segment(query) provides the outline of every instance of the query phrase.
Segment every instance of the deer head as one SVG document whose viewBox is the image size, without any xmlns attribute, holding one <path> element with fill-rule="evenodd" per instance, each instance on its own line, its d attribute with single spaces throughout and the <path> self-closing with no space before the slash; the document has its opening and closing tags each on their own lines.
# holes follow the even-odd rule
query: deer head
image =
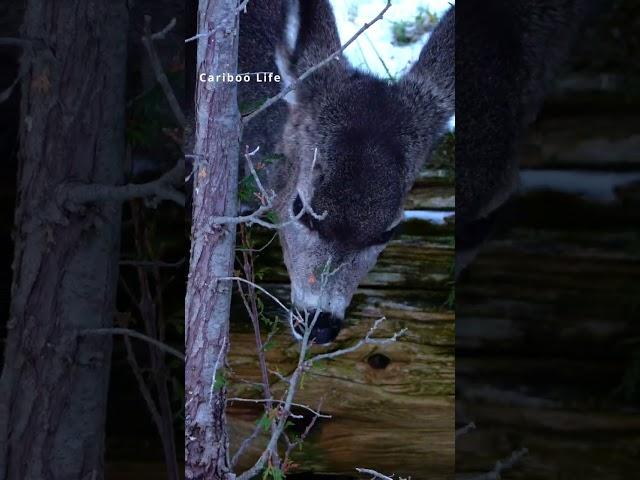
<svg viewBox="0 0 640 480">
<path fill-rule="evenodd" d="M 454 15 L 452 9 L 442 21 L 421 53 L 419 60 L 403 78 L 394 83 L 352 69 L 342 54 L 301 82 L 286 98 L 288 113 L 283 133 L 283 149 L 291 169 L 286 184 L 277 197 L 277 211 L 281 219 L 296 218 L 281 227 L 280 238 L 291 283 L 292 302 L 297 309 L 311 314 L 320 310 L 312 335 L 317 344 L 332 342 L 339 332 L 346 310 L 359 283 L 372 267 L 403 217 L 403 204 L 420 168 L 429 157 L 443 134 L 454 107 Z M 340 41 L 331 8 L 327 0 L 294 0 L 286 3 L 286 35 L 277 48 L 276 61 L 286 87 L 310 67 L 318 63 L 340 48 Z"/>
</svg>

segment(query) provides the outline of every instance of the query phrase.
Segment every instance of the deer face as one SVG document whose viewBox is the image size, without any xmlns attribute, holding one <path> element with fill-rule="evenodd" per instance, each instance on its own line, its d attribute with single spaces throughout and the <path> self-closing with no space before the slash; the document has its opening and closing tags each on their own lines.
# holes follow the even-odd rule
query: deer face
<svg viewBox="0 0 640 480">
<path fill-rule="evenodd" d="M 340 56 L 336 61 L 305 79 L 286 99 L 290 107 L 281 143 L 291 169 L 284 189 L 278 193 L 276 210 L 284 224 L 279 233 L 285 261 L 291 281 L 291 294 L 294 307 L 311 315 L 321 310 L 311 335 L 317 344 L 332 342 L 340 330 L 346 310 L 359 283 L 372 267 L 402 219 L 404 201 L 418 171 L 442 132 L 447 119 L 439 101 L 423 89 L 420 81 L 408 79 L 395 85 L 351 69 Z M 276 60 L 286 84 L 339 48 L 339 40 L 330 8 L 324 0 L 298 3 L 288 14 L 296 19 L 288 19 L 287 37 L 291 43 L 278 49 Z M 294 334 L 302 333 L 294 325 Z"/>
<path fill-rule="evenodd" d="M 402 208 L 412 168 L 408 153 L 402 142 L 403 117 L 406 113 L 396 100 L 393 88 L 381 81 L 354 73 L 339 79 L 341 86 L 339 90 L 330 89 L 333 81 L 310 84 L 298 92 L 284 131 L 284 153 L 295 166 L 284 192 L 279 195 L 283 200 L 278 207 L 280 219 L 296 217 L 281 229 L 280 236 L 291 281 L 293 303 L 298 309 L 310 312 L 320 309 L 323 313 L 316 323 L 314 336 L 317 343 L 331 342 L 339 331 L 344 314 L 359 283 L 374 264 L 402 218 Z"/>
</svg>

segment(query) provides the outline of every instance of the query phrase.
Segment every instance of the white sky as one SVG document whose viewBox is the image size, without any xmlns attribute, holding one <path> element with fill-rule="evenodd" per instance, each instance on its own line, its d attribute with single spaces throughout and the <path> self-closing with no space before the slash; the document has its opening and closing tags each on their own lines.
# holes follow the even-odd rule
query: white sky
<svg viewBox="0 0 640 480">
<path fill-rule="evenodd" d="M 418 42 L 404 46 L 397 46 L 392 44 L 394 22 L 413 20 L 421 7 L 440 15 L 448 9 L 450 0 L 393 0 L 392 5 L 383 18 L 364 32 L 351 46 L 346 49 L 345 54 L 354 67 L 371 72 L 381 77 L 388 77 L 384 67 L 379 57 L 383 59 L 391 74 L 395 76 L 402 72 L 417 59 L 422 47 L 427 41 L 429 34 L 425 34 Z M 364 24 L 376 16 L 385 6 L 387 0 L 331 0 L 342 43 L 346 42 Z"/>
</svg>

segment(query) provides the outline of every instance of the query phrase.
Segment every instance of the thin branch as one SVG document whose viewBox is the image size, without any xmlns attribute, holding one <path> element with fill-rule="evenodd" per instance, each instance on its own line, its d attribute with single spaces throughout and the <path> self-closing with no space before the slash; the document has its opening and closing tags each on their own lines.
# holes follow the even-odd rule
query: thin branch
<svg viewBox="0 0 640 480">
<path fill-rule="evenodd" d="M 393 478 L 382 474 L 374 470 L 365 468 L 356 468 L 356 471 L 363 474 L 370 475 L 372 476 L 372 479 L 387 480 L 394 480 Z"/>
<path fill-rule="evenodd" d="M 375 46 L 375 44 L 370 40 L 369 36 L 365 33 L 363 36 L 368 42 L 374 51 L 378 59 L 381 63 L 386 72 L 387 75 L 391 81 L 395 80 L 394 76 L 391 73 L 387 66 L 382 57 Z"/>
<path fill-rule="evenodd" d="M 254 403 L 265 403 L 270 402 L 280 404 L 285 404 L 285 401 L 281 400 L 273 399 L 261 399 L 239 398 L 236 397 L 232 398 L 228 398 L 227 402 L 231 403 L 235 401 L 239 402 Z M 317 417 L 324 418 L 328 419 L 333 417 L 331 415 L 323 414 L 317 411 L 306 405 L 292 402 L 290 405 L 304 409 L 308 411 Z"/>
<path fill-rule="evenodd" d="M 151 34 L 150 38 L 152 39 L 150 40 L 159 40 L 164 39 L 167 34 L 176 26 L 176 18 L 174 17 L 163 29 L 155 33 Z M 145 23 L 147 18 L 149 18 L 149 24 L 151 19 L 150 17 L 145 17 Z"/>
<path fill-rule="evenodd" d="M 470 422 L 470 423 L 461 428 L 456 430 L 455 433 L 455 438 L 457 438 L 464 435 L 468 433 L 476 428 L 476 426 L 474 422 Z"/>
<path fill-rule="evenodd" d="M 139 389 L 142 395 L 154 421 L 158 429 L 160 430 L 162 425 L 162 419 L 156 404 L 149 388 L 145 381 L 138 363 L 129 338 L 127 335 L 124 339 L 127 353 L 127 359 L 138 384 Z"/>
<path fill-rule="evenodd" d="M 153 42 L 156 39 L 163 39 L 168 32 L 174 27 L 176 22 L 175 18 L 162 30 L 152 35 L 150 26 L 151 22 L 151 17 L 145 14 L 145 20 L 144 33 L 142 40 L 146 50 L 153 70 L 157 80 L 162 89 L 174 115 L 180 126 L 184 129 L 187 125 L 187 121 L 173 90 L 165 73 Z"/>
<path fill-rule="evenodd" d="M 259 290 L 265 294 L 277 303 L 286 313 L 291 314 L 291 310 L 287 307 L 278 299 L 272 294 L 262 287 L 241 277 L 222 277 L 218 280 L 225 281 L 236 281 L 245 283 L 250 285 Z"/>
<path fill-rule="evenodd" d="M 172 347 L 163 343 L 156 339 L 131 329 L 125 328 L 100 328 L 98 329 L 86 329 L 79 332 L 78 335 L 122 335 L 126 337 L 133 337 L 144 341 L 155 346 L 159 349 L 176 357 L 183 361 L 185 360 L 184 354 Z"/>
<path fill-rule="evenodd" d="M 320 310 L 317 309 L 311 322 L 306 321 L 309 318 L 305 318 L 305 324 L 306 328 L 301 342 L 297 365 L 291 376 L 290 382 L 282 409 L 283 413 L 276 426 L 273 430 L 267 446 L 260 457 L 252 467 L 237 477 L 237 480 L 248 480 L 252 478 L 261 471 L 268 458 L 277 453 L 278 442 L 282 435 L 286 427 L 290 412 L 291 405 L 296 394 L 304 371 L 305 359 L 310 343 L 310 338 L 311 332 L 320 314 Z"/>
<path fill-rule="evenodd" d="M 0 92 L 0 103 L 2 103 L 8 99 L 12 94 L 15 88 L 20 82 L 23 78 L 28 72 L 31 67 L 32 63 L 31 58 L 23 58 L 21 62 L 15 79 L 4 91 Z M 32 47 L 30 43 L 23 43 L 23 46 L 31 57 L 34 56 Z"/>
<path fill-rule="evenodd" d="M 255 287 L 247 284 L 247 291 L 245 295 L 242 283 L 238 282 L 238 287 L 244 305 L 253 325 L 254 334 L 261 375 L 263 393 L 266 400 L 264 405 L 265 413 L 267 413 L 273 408 L 272 395 L 266 357 L 260 329 L 260 318 Z M 245 252 L 241 254 L 243 258 L 242 266 L 245 278 L 255 283 L 254 262 L 254 258 L 251 253 Z M 248 148 L 245 156 L 254 177 L 259 186 L 262 190 L 265 201 L 270 201 L 268 195 L 262 186 L 252 164 L 250 157 L 257 152 L 259 148 L 250 153 Z M 240 233 L 243 244 L 248 244 L 248 233 L 246 227 L 241 227 Z M 279 459 L 276 454 L 275 462 L 279 465 Z M 272 431 L 277 427 L 273 423 L 271 426 Z"/>
<path fill-rule="evenodd" d="M 239 216 L 225 216 L 215 217 L 211 220 L 213 225 L 221 225 L 230 224 L 234 225 L 245 224 L 257 224 L 268 229 L 277 230 L 299 220 L 307 213 L 317 220 L 322 220 L 326 218 L 328 212 L 324 210 L 323 214 L 317 214 L 305 198 L 301 191 L 297 189 L 297 193 L 304 207 L 295 215 L 291 214 L 288 221 L 279 223 L 273 223 L 265 221 L 261 217 L 265 214 L 273 209 L 274 192 L 270 193 L 266 191 L 259 178 L 250 158 L 258 152 L 259 146 L 251 152 L 246 151 L 245 156 L 251 174 L 255 181 L 260 191 L 259 197 L 262 203 L 259 208 L 249 215 Z M 311 172 L 316 162 L 318 149 L 316 147 L 314 151 L 314 155 L 311 167 Z"/>
<path fill-rule="evenodd" d="M 249 2 L 249 0 L 243 0 L 240 4 L 237 9 L 237 13 L 238 13 L 242 12 L 246 14 L 247 12 L 247 5 Z"/>
<path fill-rule="evenodd" d="M 396 341 L 401 336 L 405 334 L 409 329 L 404 328 L 399 331 L 394 333 L 393 336 L 385 339 L 372 339 L 370 337 L 377 329 L 381 322 L 385 320 L 385 317 L 381 317 L 374 322 L 374 324 L 367 333 L 364 339 L 359 340 L 357 343 L 350 347 L 335 351 L 317 355 L 307 360 L 307 364 L 310 365 L 321 360 L 332 359 L 355 351 L 365 345 L 387 345 Z"/>
<path fill-rule="evenodd" d="M 315 425 L 320 415 L 315 415 L 309 423 L 302 434 L 297 441 L 290 442 L 288 436 L 284 435 L 288 445 L 285 454 L 285 465 L 287 465 L 291 453 L 295 448 L 303 443 Z M 323 399 L 321 399 L 316 410 L 319 411 L 321 410 Z"/>
<path fill-rule="evenodd" d="M 59 189 L 60 197 L 59 203 L 63 205 L 68 202 L 72 205 L 81 205 L 101 201 L 124 201 L 136 198 L 151 198 L 171 200 L 181 206 L 185 206 L 185 195 L 174 187 L 178 185 L 182 185 L 184 173 L 184 160 L 180 159 L 173 168 L 157 179 L 147 183 L 122 185 L 78 184 L 69 184 L 61 185 Z"/>
<path fill-rule="evenodd" d="M 335 59 L 339 59 L 343 51 L 350 45 L 365 31 L 382 18 L 386 12 L 391 6 L 391 0 L 387 0 L 387 4 L 375 18 L 365 24 L 344 44 L 338 49 L 323 60 L 308 69 L 294 81 L 282 90 L 280 93 L 269 99 L 257 109 L 244 117 L 243 116 L 242 123 L 243 126 L 247 124 L 258 115 L 284 97 L 292 91 L 304 80 L 315 72 Z"/>
<path fill-rule="evenodd" d="M 256 211 L 248 215 L 231 217 L 232 216 L 222 216 L 212 218 L 212 225 L 226 225 L 224 224 L 236 225 L 245 223 L 248 224 L 258 224 L 269 229 L 275 229 L 279 228 L 277 225 L 264 221 L 260 217 L 272 209 L 271 207 L 266 205 L 261 205 Z"/>
<path fill-rule="evenodd" d="M 257 437 L 264 427 L 258 422 L 255 426 L 253 431 L 249 437 L 245 438 L 236 452 L 233 456 L 231 460 L 231 466 L 235 467 L 239 459 Z"/>
<path fill-rule="evenodd" d="M 247 145 L 246 151 L 244 156 L 246 160 L 247 166 L 263 198 L 263 203 L 271 207 L 271 201 L 275 194 L 267 192 L 262 183 L 256 171 L 251 158 L 260 150 L 260 146 L 257 146 L 254 150 L 250 152 Z"/>
<path fill-rule="evenodd" d="M 269 374 L 270 373 L 276 376 L 281 381 L 286 384 L 289 384 L 290 380 L 286 377 L 276 370 L 269 370 Z"/>
<path fill-rule="evenodd" d="M 303 211 L 311 215 L 314 219 L 319 220 L 323 220 L 327 217 L 328 213 L 326 210 L 321 214 L 316 213 L 306 198 L 302 191 L 298 189 L 297 193 L 303 205 Z M 315 147 L 314 154 L 310 170 L 313 172 L 317 159 L 318 149 L 319 148 Z"/>
<path fill-rule="evenodd" d="M 224 353 L 229 343 L 228 337 L 224 337 L 223 344 L 219 352 L 214 365 L 211 382 L 209 402 L 209 406 L 213 405 L 212 404 L 213 398 L 215 391 L 216 378 L 218 369 L 220 364 L 220 362 L 224 355 Z"/>
<path fill-rule="evenodd" d="M 493 470 L 484 474 L 474 477 L 470 480 L 500 480 L 502 473 L 514 467 L 528 452 L 528 448 L 523 448 L 513 452 L 507 459 L 497 461 Z"/>
<path fill-rule="evenodd" d="M 276 231 L 272 236 L 263 246 L 257 249 L 249 248 L 239 248 L 235 251 L 242 252 L 255 253 L 259 253 L 265 250 L 275 239 L 278 235 Z"/>
<path fill-rule="evenodd" d="M 183 266 L 187 258 L 183 258 L 175 262 L 151 261 L 129 260 L 122 260 L 118 263 L 122 266 L 129 266 L 145 268 L 177 268 Z"/>
<path fill-rule="evenodd" d="M 214 34 L 216 30 L 211 30 L 211 31 L 200 33 L 186 39 L 185 40 L 185 44 L 199 39 L 208 37 Z M 236 11 L 236 15 L 242 12 L 247 14 L 247 5 L 250 0 L 243 0 L 243 2 L 237 7 Z"/>
</svg>

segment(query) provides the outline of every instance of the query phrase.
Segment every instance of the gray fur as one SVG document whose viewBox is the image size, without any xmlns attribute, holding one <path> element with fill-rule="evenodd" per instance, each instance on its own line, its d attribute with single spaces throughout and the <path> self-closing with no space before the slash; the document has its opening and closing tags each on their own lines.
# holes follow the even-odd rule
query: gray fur
<svg viewBox="0 0 640 480">
<path fill-rule="evenodd" d="M 396 84 L 353 70 L 342 55 L 306 79 L 291 95 L 245 131 L 243 142 L 252 147 L 261 146 L 286 156 L 269 175 L 277 196 L 277 209 L 280 219 L 287 220 L 302 207 L 301 196 L 318 215 L 326 211 L 326 218 L 319 220 L 308 214 L 281 229 L 280 238 L 292 286 L 292 301 L 297 308 L 311 312 L 319 309 L 330 314 L 321 317 L 315 336 L 319 344 L 333 340 L 359 282 L 374 264 L 390 237 L 389 231 L 401 221 L 404 202 L 420 168 L 431 154 L 444 131 L 454 107 L 454 15 L 453 8 L 437 28 L 411 71 Z M 284 78 L 290 81 L 341 47 L 331 5 L 325 0 L 292 0 L 280 2 L 254 2 L 253 17 L 241 17 L 240 64 L 245 71 L 272 70 L 278 66 Z M 240 87 L 240 100 L 273 95 L 273 91 L 257 91 L 254 84 Z M 322 289 L 322 272 L 324 268 L 334 271 Z M 291 31 L 298 32 L 295 41 L 291 37 Z"/>
</svg>

